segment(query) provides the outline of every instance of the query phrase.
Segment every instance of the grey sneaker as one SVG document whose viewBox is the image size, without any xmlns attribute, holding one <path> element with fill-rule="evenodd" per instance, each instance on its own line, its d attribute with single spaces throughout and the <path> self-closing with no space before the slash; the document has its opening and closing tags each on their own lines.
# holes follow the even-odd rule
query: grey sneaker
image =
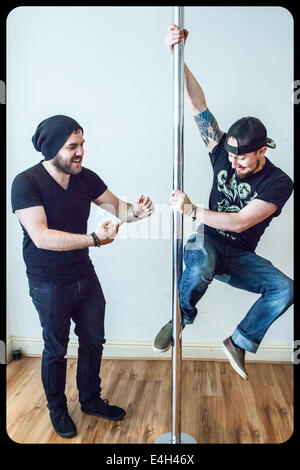
<svg viewBox="0 0 300 470">
<path fill-rule="evenodd" d="M 234 369 L 244 380 L 248 380 L 248 374 L 245 367 L 245 350 L 239 347 L 234 345 L 231 339 L 231 337 L 228 337 L 228 338 L 224 340 L 222 344 L 224 352 L 229 360 L 231 365 Z"/>
<path fill-rule="evenodd" d="M 156 336 L 153 343 L 153 348 L 155 352 L 164 352 L 168 351 L 171 346 L 173 342 L 172 333 L 172 320 L 171 320 L 163 327 L 162 327 L 158 334 Z M 183 326 L 182 329 L 183 330 L 185 326 Z"/>
</svg>

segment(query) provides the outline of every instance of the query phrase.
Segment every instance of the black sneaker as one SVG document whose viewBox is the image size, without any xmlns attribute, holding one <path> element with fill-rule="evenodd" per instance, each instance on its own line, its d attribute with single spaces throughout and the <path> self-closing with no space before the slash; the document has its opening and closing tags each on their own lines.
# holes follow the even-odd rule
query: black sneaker
<svg viewBox="0 0 300 470">
<path fill-rule="evenodd" d="M 77 432 L 76 427 L 67 410 L 66 410 L 58 414 L 56 414 L 50 413 L 50 417 L 53 427 L 55 431 L 60 437 L 65 438 L 70 438 L 76 435 Z"/>
<path fill-rule="evenodd" d="M 114 421 L 123 419 L 126 413 L 123 409 L 117 406 L 113 406 L 109 405 L 109 401 L 106 399 L 102 400 L 99 396 L 98 398 L 92 401 L 86 403 L 81 406 L 82 412 L 86 414 L 97 416 L 110 420 L 114 420 Z"/>
</svg>

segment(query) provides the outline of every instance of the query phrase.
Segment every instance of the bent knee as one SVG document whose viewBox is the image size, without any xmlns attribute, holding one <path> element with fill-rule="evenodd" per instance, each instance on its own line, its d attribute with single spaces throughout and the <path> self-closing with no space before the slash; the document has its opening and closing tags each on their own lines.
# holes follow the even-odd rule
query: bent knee
<svg viewBox="0 0 300 470">
<path fill-rule="evenodd" d="M 213 279 L 213 274 L 212 270 L 211 270 L 206 267 L 197 265 L 193 265 L 187 268 L 188 269 L 189 277 L 190 277 L 194 280 L 200 282 L 204 282 L 210 284 Z"/>
<path fill-rule="evenodd" d="M 284 283 L 284 286 L 282 290 L 282 293 L 286 300 L 287 304 L 291 305 L 294 301 L 294 282 L 292 279 L 288 278 L 287 278 Z"/>
<path fill-rule="evenodd" d="M 276 285 L 275 289 L 271 289 L 272 291 L 276 291 L 278 297 L 280 297 L 282 301 L 286 305 L 288 306 L 294 303 L 294 281 L 286 276 L 282 276 L 276 281 Z"/>
</svg>

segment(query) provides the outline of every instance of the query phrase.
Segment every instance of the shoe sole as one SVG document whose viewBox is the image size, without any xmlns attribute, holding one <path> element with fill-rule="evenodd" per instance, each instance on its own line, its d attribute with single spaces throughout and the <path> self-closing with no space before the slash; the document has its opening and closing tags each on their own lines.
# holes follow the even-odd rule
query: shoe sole
<svg viewBox="0 0 300 470">
<path fill-rule="evenodd" d="M 247 381 L 249 377 L 248 376 L 238 365 L 234 360 L 224 344 L 225 343 L 221 343 L 222 347 L 222 348 L 230 362 L 230 363 L 233 368 L 243 379 Z"/>
<path fill-rule="evenodd" d="M 162 353 L 166 352 L 171 348 L 172 344 L 171 342 L 166 348 L 162 349 L 156 348 L 153 342 L 152 347 L 155 352 Z"/>
<path fill-rule="evenodd" d="M 126 413 L 123 414 L 118 417 L 116 417 L 114 418 L 99 414 L 100 413 L 97 413 L 81 410 L 84 414 L 92 415 L 95 416 L 100 417 L 105 419 L 114 421 L 121 420 L 122 420 Z"/>
<path fill-rule="evenodd" d="M 60 437 L 65 438 L 70 438 L 74 437 L 77 433 L 77 432 L 64 433 L 64 434 L 58 432 L 54 429 L 55 431 Z"/>
</svg>

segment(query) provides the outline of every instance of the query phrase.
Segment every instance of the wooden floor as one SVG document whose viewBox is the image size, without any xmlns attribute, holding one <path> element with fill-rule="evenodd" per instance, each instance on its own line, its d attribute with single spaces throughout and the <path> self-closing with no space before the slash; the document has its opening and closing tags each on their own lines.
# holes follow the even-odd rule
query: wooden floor
<svg viewBox="0 0 300 470">
<path fill-rule="evenodd" d="M 111 404 L 120 405 L 128 412 L 122 422 L 113 422 L 83 414 L 80 409 L 76 384 L 76 359 L 68 359 L 66 394 L 68 398 L 68 409 L 77 427 L 78 434 L 73 439 L 62 439 L 54 431 L 50 421 L 40 377 L 40 358 L 25 357 L 20 360 L 10 362 L 7 367 L 7 433 L 13 441 L 21 443 L 154 443 L 159 436 L 171 431 L 171 360 L 129 360 L 103 359 L 101 368 L 102 386 L 102 398 L 108 398 Z M 182 365 L 182 396 L 181 431 L 191 435 L 200 443 L 279 443 L 287 441 L 293 432 L 293 364 L 248 363 L 247 368 L 250 379 L 247 383 L 235 373 L 227 361 L 209 361 L 183 360 Z"/>
</svg>

